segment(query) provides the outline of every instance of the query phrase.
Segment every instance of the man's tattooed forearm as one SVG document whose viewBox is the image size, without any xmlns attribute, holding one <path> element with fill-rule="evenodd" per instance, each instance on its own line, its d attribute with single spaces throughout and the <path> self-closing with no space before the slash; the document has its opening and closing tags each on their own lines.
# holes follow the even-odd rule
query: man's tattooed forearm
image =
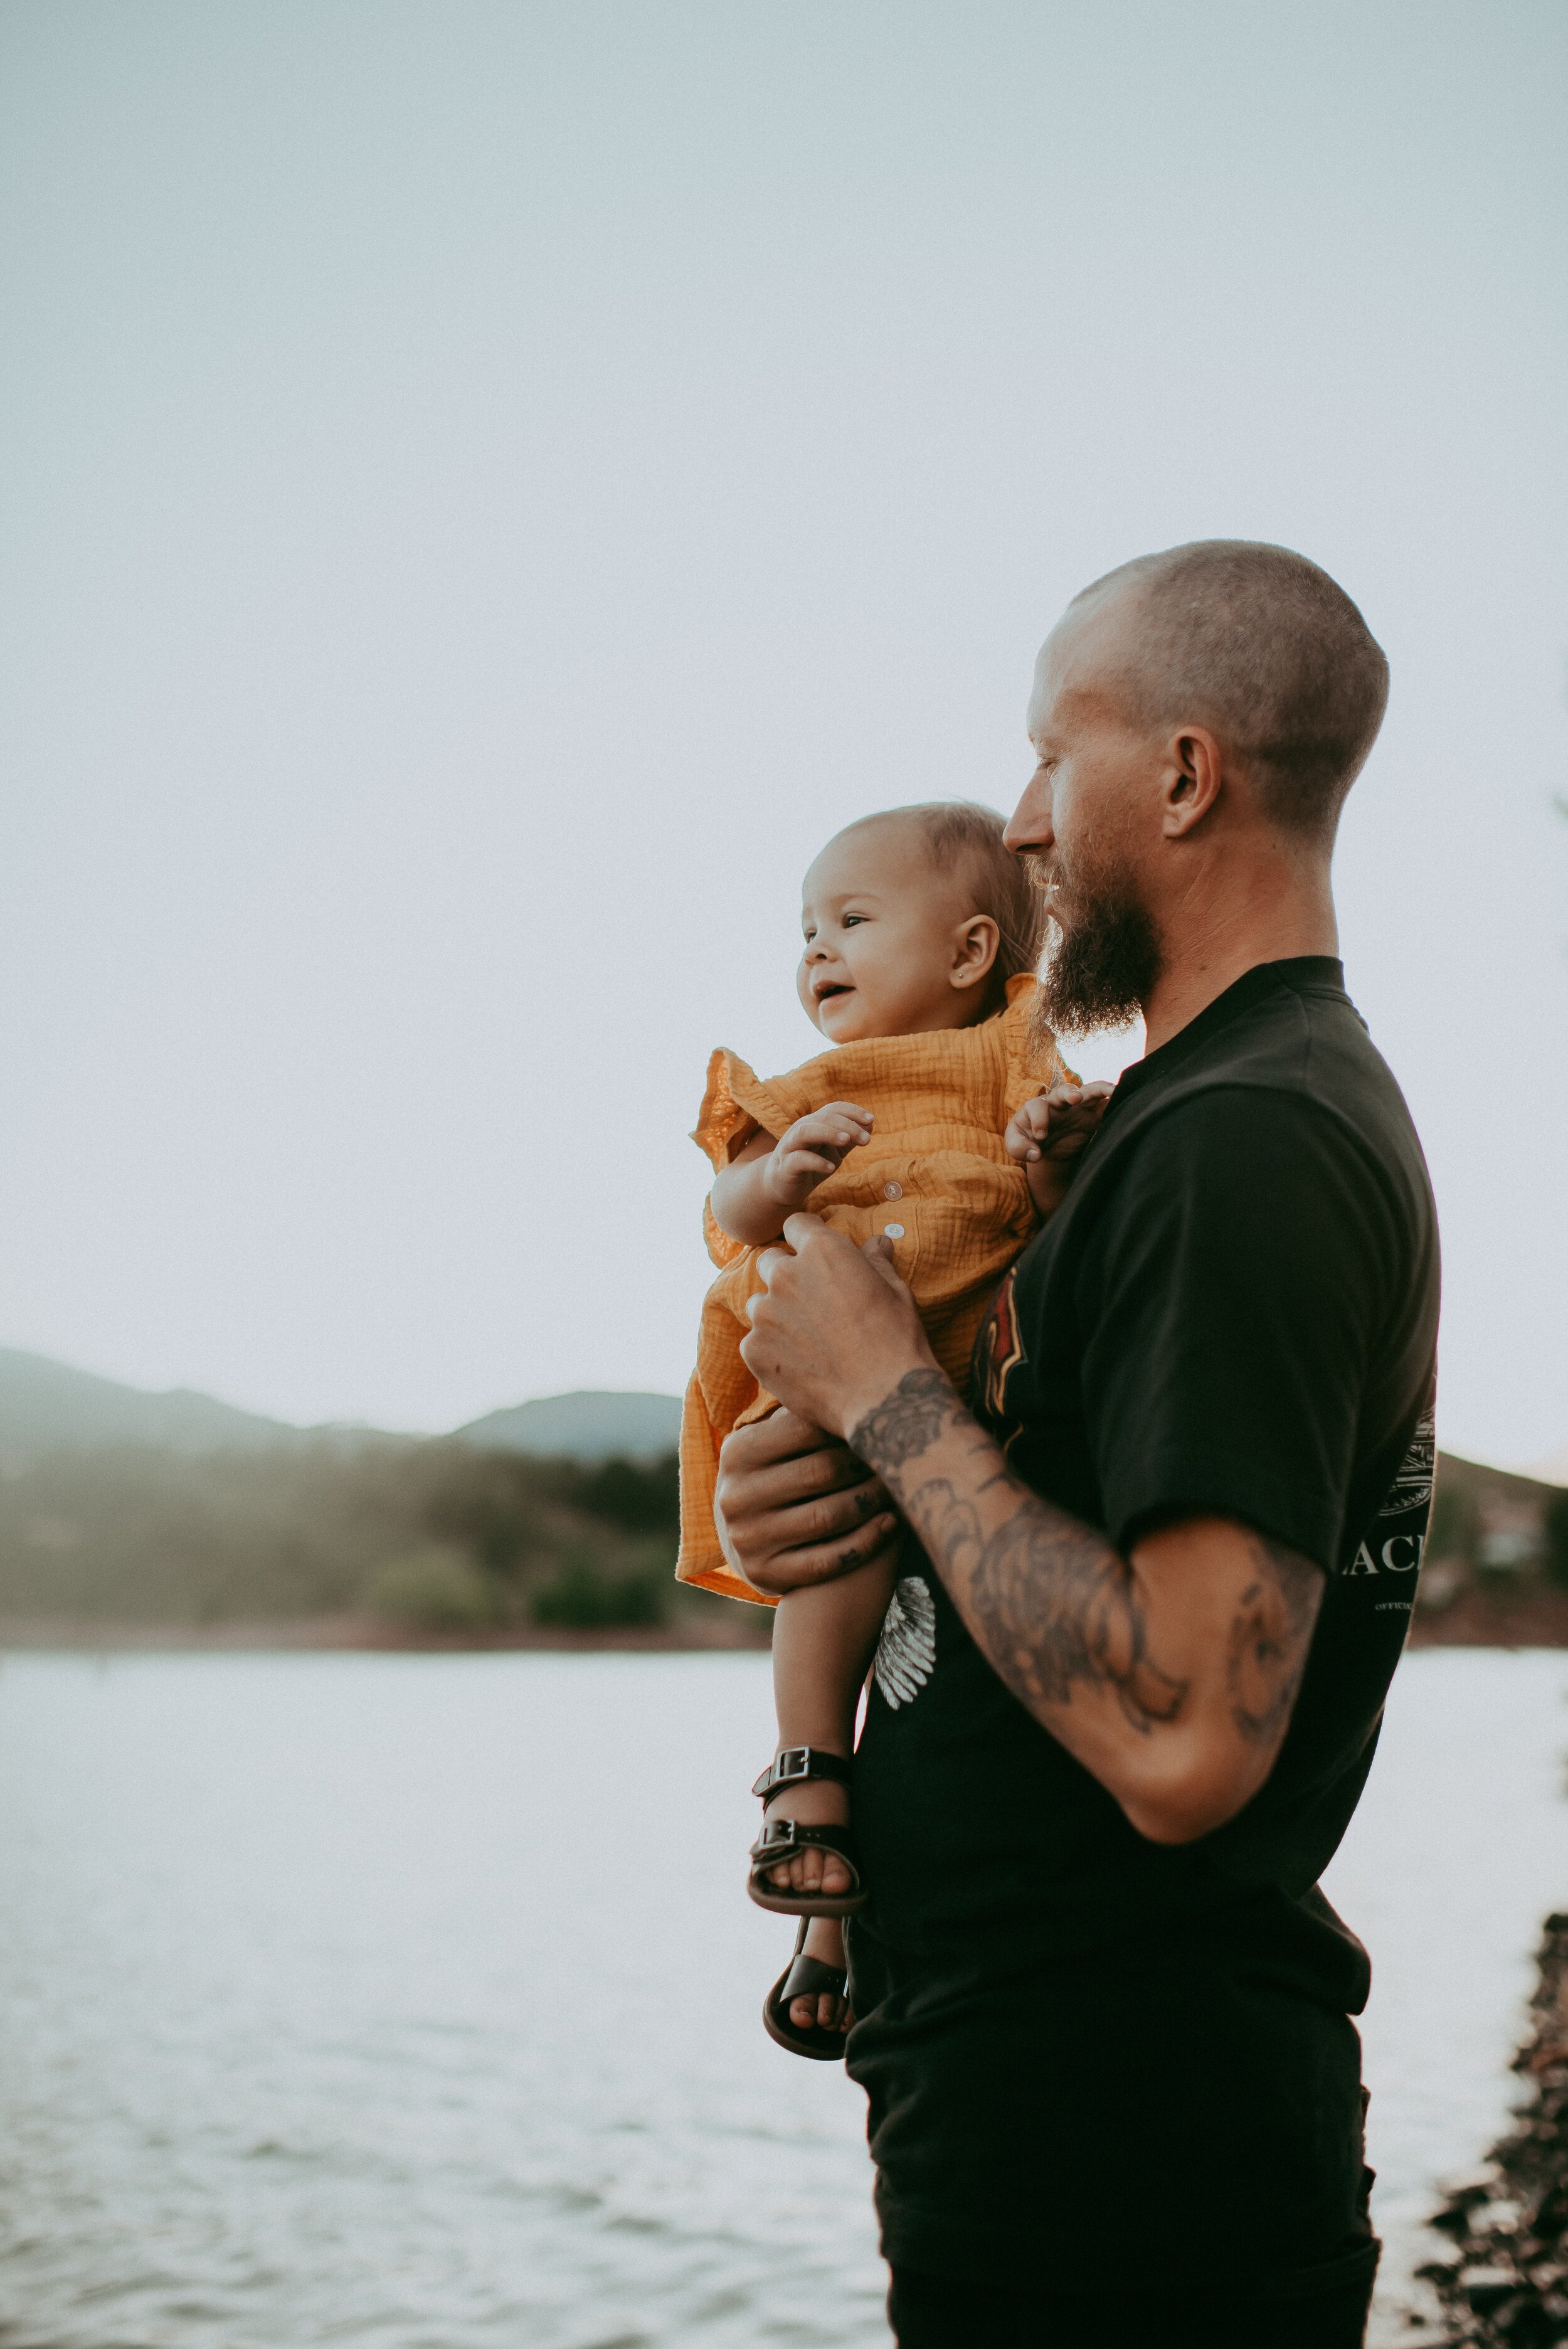
<svg viewBox="0 0 1568 2349">
<path fill-rule="evenodd" d="M 950 1431 L 968 1424 L 951 1382 L 939 1370 L 913 1371 L 851 1433 L 851 1446 L 893 1490 L 951 1588 L 965 1590 L 968 1607 L 995 1668 L 1024 1702 L 1036 1712 L 1069 1703 L 1075 1682 L 1113 1690 L 1129 1723 L 1142 1733 L 1179 1715 L 1189 1684 L 1161 1671 L 1150 1655 L 1146 1614 L 1129 1567 L 1092 1529 L 1045 1505 L 1005 1472 L 986 1479 L 984 1492 L 1002 1491 L 1013 1504 L 1000 1524 L 983 1526 L 979 1510 L 944 1477 L 912 1486 L 905 1472 Z"/>
<path fill-rule="evenodd" d="M 999 1675 L 1037 1718 L 1070 1704 L 1076 1687 L 1113 1693 L 1127 1723 L 1140 1735 L 1183 1719 L 1192 1683 L 1163 1668 L 1154 1655 L 1144 1591 L 1130 1565 L 1095 1530 L 1029 1491 L 1006 1469 L 939 1370 L 913 1371 L 853 1429 L 850 1444 L 883 1482 L 924 1547 Z M 1324 1584 L 1311 1562 L 1260 1536 L 1252 1536 L 1250 1574 L 1232 1619 L 1225 1658 L 1227 1696 L 1234 1729 L 1247 1742 L 1273 1749 L 1287 1727 L 1305 1661 Z M 952 1434 L 989 1457 L 973 1485 L 951 1447 L 940 1458 L 958 1477 L 931 1475 L 925 1457 Z"/>
<path fill-rule="evenodd" d="M 1251 1544 L 1256 1576 L 1243 1592 L 1231 1627 L 1227 1660 L 1227 1683 L 1233 1722 L 1239 1733 L 1249 1741 L 1273 1746 L 1284 1733 L 1295 1703 L 1324 1588 L 1322 1572 L 1303 1556 L 1257 1535 Z"/>
<path fill-rule="evenodd" d="M 851 1448 L 880 1475 L 906 1465 L 930 1447 L 961 1410 L 953 1384 L 940 1369 L 922 1369 L 909 1371 L 895 1388 L 857 1424 L 849 1438 Z"/>
<path fill-rule="evenodd" d="M 1161 1671 L 1150 1653 L 1146 1612 L 1130 1568 L 1092 1529 L 1053 1509 L 1007 1477 L 1016 1505 L 1001 1522 L 984 1528 L 977 1509 L 945 1479 L 934 1479 L 909 1495 L 905 1508 L 952 1588 L 963 1584 L 977 1628 L 996 1671 L 1032 1712 L 1070 1704 L 1075 1684 L 1113 1691 L 1128 1724 L 1141 1733 L 1179 1718 L 1190 1684 Z"/>
</svg>

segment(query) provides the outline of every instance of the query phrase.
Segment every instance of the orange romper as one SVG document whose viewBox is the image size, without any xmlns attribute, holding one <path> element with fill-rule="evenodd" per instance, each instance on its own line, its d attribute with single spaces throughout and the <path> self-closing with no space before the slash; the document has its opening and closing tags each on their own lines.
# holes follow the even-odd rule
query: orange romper
<svg viewBox="0 0 1568 2349">
<path fill-rule="evenodd" d="M 912 1288 L 936 1359 L 962 1392 L 967 1388 L 970 1354 L 981 1320 L 1002 1274 L 1033 1232 L 1035 1215 L 1024 1167 L 1006 1154 L 1002 1135 L 1014 1112 L 1042 1087 L 1070 1076 L 1053 1044 L 1030 1042 L 1035 979 L 1023 974 L 1008 981 L 1006 1009 L 974 1028 L 849 1042 L 779 1078 L 762 1081 L 738 1056 L 721 1048 L 713 1054 L 695 1139 L 721 1171 L 760 1129 L 779 1137 L 798 1119 L 837 1100 L 851 1100 L 873 1112 L 872 1135 L 810 1195 L 810 1210 L 859 1243 L 878 1233 L 891 1237 L 896 1268 Z M 722 1268 L 703 1303 L 696 1368 L 686 1394 L 680 1444 L 681 1536 L 676 1578 L 738 1598 L 774 1604 L 731 1570 L 719 1547 L 713 1515 L 718 1448 L 731 1429 L 766 1417 L 777 1405 L 740 1360 L 739 1344 L 749 1330 L 746 1303 L 762 1286 L 757 1268 L 760 1249 L 731 1239 L 704 1206 L 709 1256 Z"/>
</svg>

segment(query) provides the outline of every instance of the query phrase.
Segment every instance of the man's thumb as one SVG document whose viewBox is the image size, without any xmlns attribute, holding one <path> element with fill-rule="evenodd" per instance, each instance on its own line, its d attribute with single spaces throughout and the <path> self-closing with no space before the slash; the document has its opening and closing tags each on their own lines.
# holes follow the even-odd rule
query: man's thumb
<svg viewBox="0 0 1568 2349">
<path fill-rule="evenodd" d="M 902 1288 L 904 1285 L 895 1268 L 892 1244 L 884 1236 L 873 1235 L 861 1243 L 861 1251 L 891 1287 Z"/>
</svg>

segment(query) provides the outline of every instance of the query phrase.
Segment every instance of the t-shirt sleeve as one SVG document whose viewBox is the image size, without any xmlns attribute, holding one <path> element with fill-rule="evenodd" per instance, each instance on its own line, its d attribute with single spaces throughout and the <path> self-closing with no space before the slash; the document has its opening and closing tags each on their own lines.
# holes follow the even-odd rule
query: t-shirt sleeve
<svg viewBox="0 0 1568 2349">
<path fill-rule="evenodd" d="M 1090 1337 L 1084 1361 L 1084 1398 L 1109 1538 L 1123 1551 L 1154 1525 L 1197 1514 L 1245 1521 L 1333 1572 L 1343 1538 L 1359 1414 L 1377 1339 L 1391 1295 L 1398 1245 L 1391 1203 L 1357 1143 L 1330 1112 L 1290 1093 L 1239 1088 L 1201 1094 L 1157 1119 L 1138 1143 L 1082 1261 L 1078 1299 Z"/>
</svg>

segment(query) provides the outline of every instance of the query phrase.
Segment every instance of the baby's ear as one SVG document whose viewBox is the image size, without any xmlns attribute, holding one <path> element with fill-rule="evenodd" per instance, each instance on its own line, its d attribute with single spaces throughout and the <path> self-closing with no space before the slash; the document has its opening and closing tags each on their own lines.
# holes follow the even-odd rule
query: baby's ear
<svg viewBox="0 0 1568 2349">
<path fill-rule="evenodd" d="M 975 914 L 959 926 L 955 933 L 951 980 L 955 987 L 965 988 L 977 984 L 988 977 L 995 962 L 1000 944 L 1000 926 L 991 916 Z"/>
</svg>

